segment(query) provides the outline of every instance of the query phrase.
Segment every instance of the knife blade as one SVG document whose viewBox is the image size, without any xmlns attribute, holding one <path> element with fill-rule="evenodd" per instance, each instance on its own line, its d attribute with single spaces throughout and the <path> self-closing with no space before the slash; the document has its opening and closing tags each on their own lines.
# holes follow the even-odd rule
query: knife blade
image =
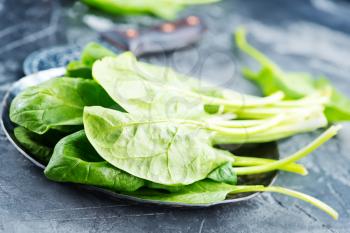
<svg viewBox="0 0 350 233">
<path fill-rule="evenodd" d="M 161 24 L 147 28 L 138 29 L 130 26 L 120 25 L 118 26 L 108 19 L 92 15 L 87 15 L 83 17 L 83 22 L 91 28 L 99 33 L 101 39 L 118 48 L 125 51 L 127 50 L 132 52 L 137 56 L 162 52 L 167 52 L 182 49 L 194 44 L 199 41 L 206 30 L 206 26 L 202 19 L 197 16 L 190 16 L 171 22 L 165 22 Z"/>
</svg>

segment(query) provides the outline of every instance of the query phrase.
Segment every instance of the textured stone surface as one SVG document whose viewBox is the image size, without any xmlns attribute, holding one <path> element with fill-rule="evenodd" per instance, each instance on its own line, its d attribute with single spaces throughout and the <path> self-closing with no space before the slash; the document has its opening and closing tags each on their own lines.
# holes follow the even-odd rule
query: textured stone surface
<svg viewBox="0 0 350 233">
<path fill-rule="evenodd" d="M 311 156 L 303 160 L 310 172 L 310 176 L 304 177 L 281 173 L 276 183 L 308 193 L 329 203 L 340 212 L 340 220 L 334 221 L 318 210 L 297 200 L 274 194 L 264 194 L 244 203 L 204 209 L 173 209 L 144 206 L 109 199 L 103 196 L 46 180 L 41 171 L 23 158 L 9 143 L 1 131 L 0 138 L 0 232 L 201 232 L 316 232 L 349 232 L 350 226 L 350 125 L 346 125 L 337 138 L 332 140 Z M 169 55 L 149 59 L 153 62 L 164 63 L 174 66 L 181 72 L 190 73 L 202 78 L 209 78 L 216 83 L 251 93 L 258 93 L 257 89 L 237 75 L 237 60 L 241 60 L 240 56 L 233 51 L 231 32 L 237 25 L 244 24 L 250 32 L 252 42 L 279 63 L 282 67 L 292 70 L 303 70 L 327 75 L 339 89 L 349 94 L 350 86 L 350 5 L 349 1 L 311 0 L 282 1 L 278 0 L 262 1 L 246 0 L 236 1 L 225 1 L 220 4 L 189 9 L 181 14 L 199 14 L 208 22 L 209 30 L 202 42 L 196 47 Z M 0 0 L 0 96 L 2 97 L 11 83 L 21 77 L 21 64 L 26 55 L 38 49 L 68 43 L 81 43 L 95 37 L 94 33 L 81 24 L 81 16 L 87 10 L 79 4 L 72 8 L 71 1 L 35 0 Z M 281 153 L 286 156 L 315 137 L 317 133 L 293 137 L 280 143 Z M 155 20 L 148 17 L 117 19 L 134 25 L 152 24 Z"/>
</svg>

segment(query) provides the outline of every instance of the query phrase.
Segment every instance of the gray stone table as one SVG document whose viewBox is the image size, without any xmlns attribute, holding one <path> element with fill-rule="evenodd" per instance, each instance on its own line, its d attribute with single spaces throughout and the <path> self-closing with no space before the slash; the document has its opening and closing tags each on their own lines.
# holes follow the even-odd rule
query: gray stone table
<svg viewBox="0 0 350 233">
<path fill-rule="evenodd" d="M 309 176 L 305 177 L 282 173 L 278 177 L 277 184 L 293 188 L 312 195 L 334 206 L 340 212 L 340 219 L 335 221 L 313 207 L 300 201 L 276 194 L 263 194 L 247 202 L 204 209 L 177 209 L 154 207 L 147 207 L 123 201 L 112 200 L 105 196 L 80 190 L 73 187 L 48 181 L 39 170 L 21 156 L 0 132 L 0 232 L 191 232 L 310 232 L 318 233 L 327 232 L 350 232 L 350 125 L 346 124 L 340 135 L 302 161 L 310 171 Z M 209 29 L 202 41 L 196 46 L 186 50 L 154 58 L 149 58 L 150 62 L 165 63 L 184 73 L 191 73 L 196 77 L 208 79 L 220 85 L 228 86 L 240 91 L 259 94 L 258 90 L 238 74 L 237 67 L 242 59 L 232 44 L 231 32 L 240 24 L 245 25 L 250 33 L 250 41 L 286 69 L 297 71 L 305 71 L 328 76 L 338 88 L 350 96 L 350 2 L 343 0 L 283 0 L 256 1 L 252 0 L 232 0 L 213 5 L 187 9 L 181 15 L 196 14 L 202 16 L 207 22 Z M 22 75 L 22 62 L 29 53 L 42 48 L 70 43 L 83 43 L 95 37 L 94 33 L 81 23 L 81 18 L 86 11 L 85 7 L 72 1 L 36 0 L 0 0 L 0 97 L 2 97 L 10 85 Z M 279 143 L 281 152 L 284 156 L 294 151 L 319 134 L 315 133 L 299 135 Z M 121 24 L 146 25 L 158 21 L 148 17 L 116 18 Z"/>
</svg>

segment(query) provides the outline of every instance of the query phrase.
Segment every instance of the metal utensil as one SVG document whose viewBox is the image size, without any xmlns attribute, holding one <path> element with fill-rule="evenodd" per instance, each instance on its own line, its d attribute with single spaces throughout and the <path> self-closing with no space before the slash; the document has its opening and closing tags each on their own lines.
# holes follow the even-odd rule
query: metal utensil
<svg viewBox="0 0 350 233">
<path fill-rule="evenodd" d="M 206 30 L 203 20 L 196 16 L 191 16 L 172 22 L 167 22 L 147 28 L 138 29 L 130 27 L 121 27 L 97 17 L 90 16 L 84 22 L 99 33 L 101 39 L 97 42 L 102 44 L 117 53 L 128 51 L 133 52 L 136 56 L 140 56 L 168 52 L 185 48 L 199 41 L 202 37 Z M 47 48 L 34 52 L 27 57 L 23 64 L 24 73 L 27 75 L 43 70 L 64 66 L 70 61 L 79 59 L 80 53 L 82 49 L 83 45 L 69 45 Z"/>
</svg>

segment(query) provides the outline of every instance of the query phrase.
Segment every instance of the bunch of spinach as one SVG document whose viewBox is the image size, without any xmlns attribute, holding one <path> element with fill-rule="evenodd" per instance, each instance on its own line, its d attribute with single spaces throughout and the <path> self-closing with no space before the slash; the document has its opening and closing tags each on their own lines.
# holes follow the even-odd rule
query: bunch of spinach
<svg viewBox="0 0 350 233">
<path fill-rule="evenodd" d="M 155 1 L 147 0 L 130 0 L 126 1 L 120 0 L 80 0 L 84 3 L 95 8 L 99 9 L 111 14 L 121 15 L 136 14 L 150 14 L 166 19 L 174 19 L 179 11 L 187 6 L 192 5 L 204 4 L 215 3 L 221 0 L 159 0 Z"/>
<path fill-rule="evenodd" d="M 264 95 L 269 95 L 277 91 L 283 91 L 287 99 L 297 100 L 309 95 L 312 93 L 318 93 L 330 95 L 329 101 L 327 101 L 324 112 L 329 122 L 350 121 L 350 99 L 335 89 L 325 77 L 313 77 L 311 74 L 299 72 L 300 73 L 283 71 L 280 67 L 269 59 L 263 54 L 250 45 L 246 40 L 246 33 L 244 28 L 239 28 L 235 34 L 236 43 L 239 48 L 258 62 L 261 66 L 260 70 L 256 72 L 248 68 L 243 69 L 243 73 L 245 77 L 254 82 L 261 88 Z"/>
<path fill-rule="evenodd" d="M 305 156 L 336 134 L 338 128 L 333 126 L 311 144 L 293 155 L 284 159 L 260 165 L 252 165 L 246 162 L 246 167 L 235 167 L 235 156 L 225 150 L 215 149 L 214 144 L 213 137 L 215 137 L 211 131 L 192 122 L 172 119 L 145 119 L 139 116 L 121 112 L 101 107 L 95 106 L 93 107 L 86 107 L 84 111 L 84 127 L 87 137 L 92 145 L 101 156 L 112 165 L 133 175 L 155 183 L 159 183 L 165 185 L 187 185 L 209 177 L 216 179 L 219 175 L 221 181 L 227 180 L 227 174 L 232 174 L 230 180 L 236 180 L 236 175 L 242 175 L 262 173 L 278 169 L 282 166 L 289 164 Z M 215 174 L 209 175 L 218 168 L 221 168 Z M 232 168 L 232 171 L 227 169 L 227 163 L 231 164 L 228 169 Z"/>
<path fill-rule="evenodd" d="M 307 195 L 291 190 L 279 187 L 266 187 L 259 185 L 235 185 L 235 183 L 223 182 L 216 182 L 219 180 L 213 178 L 232 177 L 222 174 L 221 166 L 209 174 L 208 178 L 185 186 L 171 186 L 163 185 L 147 181 L 131 175 L 113 166 L 101 158 L 89 142 L 83 131 L 79 131 L 62 139 L 56 146 L 52 157 L 48 165 L 45 170 L 45 175 L 50 179 L 60 182 L 70 182 L 94 185 L 102 187 L 128 195 L 144 199 L 151 200 L 192 204 L 199 204 L 212 203 L 225 200 L 227 195 L 232 195 L 247 192 L 261 192 L 265 191 L 281 193 L 287 195 L 309 202 L 320 208 L 333 217 L 337 218 L 337 212 L 330 207 L 316 199 Z M 231 167 L 231 165 L 224 164 L 223 167 Z M 217 170 L 221 170 L 219 175 Z"/>
<path fill-rule="evenodd" d="M 231 90 L 219 88 L 175 72 L 171 69 L 140 62 L 130 53 L 117 55 L 97 43 L 91 43 L 84 48 L 80 60 L 71 62 L 67 67 L 66 77 L 57 78 L 27 89 L 14 98 L 10 110 L 10 119 L 19 126 L 15 130 L 16 139 L 40 161 L 47 165 L 45 175 L 53 181 L 94 185 L 143 199 L 192 204 L 206 204 L 224 200 L 227 195 L 248 192 L 270 191 L 286 194 L 311 203 L 337 219 L 337 214 L 331 207 L 307 195 L 279 187 L 266 187 L 259 185 L 237 185 L 237 177 L 280 170 L 306 175 L 307 171 L 303 166 L 295 162 L 313 151 L 336 134 L 340 127 L 332 127 L 314 141 L 296 153 L 278 161 L 268 159 L 236 156 L 228 151 L 216 148 L 216 144 L 225 143 L 262 142 L 275 140 L 302 132 L 310 131 L 328 124 L 322 112 L 325 101 L 322 95 L 307 96 L 299 100 L 283 100 L 284 96 L 281 92 L 264 98 L 240 94 Z"/>
<path fill-rule="evenodd" d="M 327 125 L 323 112 L 327 98 L 319 95 L 311 95 L 297 101 L 289 100 L 280 100 L 285 96 L 279 92 L 264 98 L 260 98 L 242 94 L 230 90 L 217 88 L 211 85 L 177 73 L 170 68 L 156 66 L 138 61 L 132 53 L 127 52 L 115 57 L 107 57 L 95 62 L 92 72 L 94 78 L 116 102 L 128 112 L 141 115 L 145 118 L 165 118 L 170 119 L 175 118 L 196 120 L 200 124 L 215 131 L 217 143 L 230 143 L 263 142 L 275 140 L 303 132 L 311 131 Z M 228 115 L 232 115 L 230 119 L 224 120 Z"/>
</svg>

